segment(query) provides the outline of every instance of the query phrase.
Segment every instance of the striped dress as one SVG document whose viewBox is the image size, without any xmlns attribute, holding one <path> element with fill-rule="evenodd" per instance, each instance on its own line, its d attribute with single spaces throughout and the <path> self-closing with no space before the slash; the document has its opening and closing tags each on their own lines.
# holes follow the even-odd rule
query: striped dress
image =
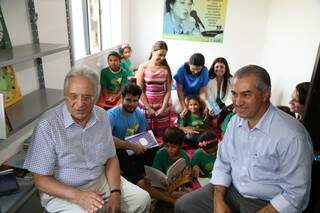
<svg viewBox="0 0 320 213">
<path fill-rule="evenodd" d="M 162 106 L 166 92 L 166 80 L 168 73 L 168 69 L 163 68 L 156 71 L 152 71 L 145 68 L 143 76 L 145 88 L 144 89 L 148 102 L 151 107 L 155 111 L 159 110 Z M 157 136 L 162 136 L 164 131 L 170 124 L 170 117 L 171 103 L 168 103 L 168 105 L 163 113 L 156 117 L 155 116 L 151 116 L 145 111 L 149 129 L 153 130 L 154 134 Z M 141 103 L 144 109 L 142 102 Z"/>
</svg>

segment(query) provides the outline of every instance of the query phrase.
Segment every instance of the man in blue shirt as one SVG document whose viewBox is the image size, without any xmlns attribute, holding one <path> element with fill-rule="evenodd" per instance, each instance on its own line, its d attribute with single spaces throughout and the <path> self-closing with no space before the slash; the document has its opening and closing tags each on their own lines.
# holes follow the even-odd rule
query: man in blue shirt
<svg viewBox="0 0 320 213">
<path fill-rule="evenodd" d="M 122 171 L 124 176 L 128 178 L 128 180 L 135 184 L 143 177 L 144 173 L 144 165 L 151 165 L 157 148 L 152 148 L 144 151 L 144 147 L 140 143 L 136 144 L 130 142 L 125 140 L 126 137 L 139 133 L 143 132 L 147 130 L 147 124 L 144 112 L 138 108 L 137 108 L 140 96 L 142 92 L 141 88 L 137 85 L 133 83 L 129 83 L 123 87 L 121 91 L 122 100 L 122 104 L 111 109 L 107 111 L 108 116 L 110 121 L 112 132 L 114 139 L 120 164 L 120 167 Z M 126 151 L 128 149 L 133 151 L 135 154 L 130 157 Z"/>
<path fill-rule="evenodd" d="M 47 112 L 40 120 L 35 128 L 32 138 L 32 142 L 27 154 L 24 164 L 25 168 L 32 172 L 33 182 L 40 192 L 41 204 L 48 212 L 76 212 L 82 213 L 86 212 L 93 213 L 104 207 L 106 212 L 119 212 L 122 210 L 129 212 L 149 212 L 150 200 L 149 194 L 120 176 L 119 163 L 116 154 L 108 118 L 105 114 L 105 110 L 95 105 L 99 82 L 97 74 L 86 68 L 74 68 L 66 75 L 64 86 L 64 92 L 65 102 Z"/>
<path fill-rule="evenodd" d="M 232 99 L 236 115 L 231 119 L 223 139 L 219 147 L 212 175 L 211 183 L 198 190 L 184 196 L 176 202 L 175 212 L 213 212 L 269 212 L 286 212 L 290 213 L 301 212 L 306 208 L 309 198 L 311 183 L 311 168 L 313 156 L 312 144 L 308 133 L 301 123 L 289 115 L 279 110 L 270 103 L 271 84 L 269 75 L 265 69 L 255 65 L 249 65 L 238 70 L 234 76 L 232 87 Z"/>
</svg>

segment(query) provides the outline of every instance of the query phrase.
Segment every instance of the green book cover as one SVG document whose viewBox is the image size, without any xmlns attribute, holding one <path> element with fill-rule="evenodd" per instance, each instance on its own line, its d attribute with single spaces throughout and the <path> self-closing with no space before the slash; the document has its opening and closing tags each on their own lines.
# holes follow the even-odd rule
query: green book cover
<svg viewBox="0 0 320 213">
<path fill-rule="evenodd" d="M 5 23 L 2 12 L 1 7 L 0 8 L 0 49 L 4 49 L 11 48 L 12 46 L 10 39 Z"/>
</svg>

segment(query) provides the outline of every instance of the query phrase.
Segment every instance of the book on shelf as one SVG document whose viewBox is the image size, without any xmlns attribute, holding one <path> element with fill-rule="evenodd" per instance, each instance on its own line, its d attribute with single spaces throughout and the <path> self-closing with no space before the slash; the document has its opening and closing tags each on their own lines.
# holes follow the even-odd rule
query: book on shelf
<svg viewBox="0 0 320 213">
<path fill-rule="evenodd" d="M 4 104 L 5 108 L 6 108 L 21 100 L 23 98 L 22 97 L 20 89 L 17 78 L 16 77 L 16 72 L 13 66 L 11 65 L 9 66 L 1 67 L 0 70 L 0 91 L 4 96 Z"/>
<path fill-rule="evenodd" d="M 180 158 L 173 164 L 169 167 L 166 174 L 165 174 L 161 171 L 155 168 L 144 165 L 145 168 L 146 176 L 150 181 L 152 186 L 160 188 L 169 191 L 167 192 L 171 192 L 175 190 L 181 186 L 185 184 L 190 183 L 190 179 L 189 178 L 185 173 L 185 169 L 187 168 L 185 160 L 182 158 Z"/>
<path fill-rule="evenodd" d="M 145 150 L 155 147 L 159 145 L 151 129 L 147 131 L 143 132 L 130 136 L 126 137 L 125 140 L 129 141 L 129 142 L 137 144 L 139 143 L 143 146 Z M 133 155 L 134 153 L 133 151 L 128 149 L 129 150 L 126 150 L 129 156 Z"/>
</svg>

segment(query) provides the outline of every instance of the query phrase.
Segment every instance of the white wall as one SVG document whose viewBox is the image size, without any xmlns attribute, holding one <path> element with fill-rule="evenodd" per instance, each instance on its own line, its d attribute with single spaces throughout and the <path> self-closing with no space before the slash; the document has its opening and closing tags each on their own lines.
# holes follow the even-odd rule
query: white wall
<svg viewBox="0 0 320 213">
<path fill-rule="evenodd" d="M 272 101 L 276 104 L 283 104 L 287 105 L 292 91 L 296 83 L 310 80 L 316 53 L 318 47 L 320 30 L 316 22 L 320 19 L 320 10 L 319 1 L 315 0 L 310 0 L 306 1 L 300 0 L 261 0 L 257 1 L 243 0 L 228 0 L 224 39 L 222 44 L 173 40 L 167 40 L 169 48 L 167 59 L 173 72 L 195 52 L 200 52 L 204 54 L 206 58 L 206 64 L 209 68 L 214 58 L 221 56 L 226 57 L 229 63 L 232 73 L 242 66 L 249 64 L 256 64 L 261 65 L 268 69 L 272 78 L 273 90 Z M 130 6 L 130 14 L 127 18 L 130 28 L 130 42 L 133 48 L 133 53 L 132 60 L 136 66 L 147 59 L 152 45 L 156 41 L 162 39 L 162 17 L 164 6 L 164 1 L 136 0 Z"/>
<path fill-rule="evenodd" d="M 35 0 L 35 7 L 38 14 L 38 29 L 40 42 L 45 43 L 57 43 L 66 44 L 68 43 L 67 36 L 66 17 L 65 10 L 65 0 Z M 29 20 L 28 10 L 26 5 L 27 1 L 15 0 L 0 0 L 0 2 L 3 14 L 10 37 L 13 46 L 32 43 L 32 35 Z M 54 54 L 49 56 L 43 57 L 43 64 L 46 87 L 51 88 L 57 88 L 62 89 L 63 81 L 65 74 L 70 68 L 69 55 L 68 51 L 62 51 L 64 52 Z M 33 61 L 28 61 L 14 65 L 17 71 L 17 76 L 21 90 L 23 95 L 27 94 L 39 88 L 37 77 L 37 72 L 35 67 Z"/>
<path fill-rule="evenodd" d="M 262 49 L 267 21 L 268 10 L 269 4 L 269 0 L 250 1 L 251 0 L 229 0 L 227 7 L 227 14 L 225 26 L 225 35 L 223 44 L 217 43 L 197 42 L 174 40 L 166 40 L 168 44 L 169 48 L 167 59 L 172 68 L 173 72 L 195 52 L 200 52 L 204 54 L 206 58 L 206 64 L 209 68 L 214 58 L 219 56 L 223 56 L 227 58 L 230 64 L 232 71 L 238 68 L 244 63 L 257 63 L 260 59 L 260 54 L 249 54 L 258 52 Z M 130 40 L 132 44 L 134 53 L 132 58 L 134 62 L 140 63 L 146 59 L 154 42 L 162 39 L 162 28 L 163 22 L 162 18 L 164 6 L 164 0 L 160 1 L 135 0 L 135 4 L 131 4 L 131 14 L 134 13 L 136 15 L 130 17 L 131 35 Z"/>
<path fill-rule="evenodd" d="M 290 100 L 291 93 L 294 89 L 296 84 L 305 81 L 310 81 L 317 51 L 320 39 L 320 30 L 319 26 L 320 14 L 320 1 L 316 0 L 310 0 L 306 1 L 302 0 L 273 0 L 271 4 L 266 33 L 266 38 L 264 45 L 261 64 L 269 70 L 272 77 L 273 89 L 272 99 L 274 103 L 279 103 L 287 105 Z"/>
</svg>

